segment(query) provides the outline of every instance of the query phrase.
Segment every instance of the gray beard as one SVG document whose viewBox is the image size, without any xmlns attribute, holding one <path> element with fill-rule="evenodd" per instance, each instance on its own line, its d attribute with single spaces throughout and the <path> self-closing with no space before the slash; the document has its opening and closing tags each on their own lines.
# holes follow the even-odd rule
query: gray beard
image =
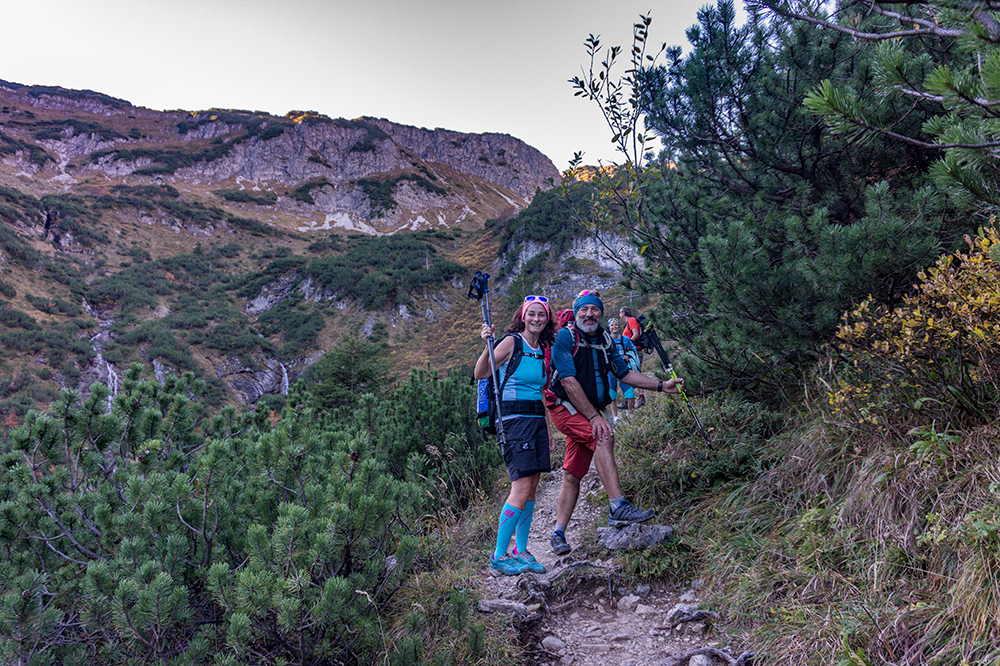
<svg viewBox="0 0 1000 666">
<path fill-rule="evenodd" d="M 600 325 L 599 321 L 591 325 L 585 325 L 579 318 L 575 322 L 576 327 L 580 330 L 588 335 L 594 333 L 598 329 Z"/>
</svg>

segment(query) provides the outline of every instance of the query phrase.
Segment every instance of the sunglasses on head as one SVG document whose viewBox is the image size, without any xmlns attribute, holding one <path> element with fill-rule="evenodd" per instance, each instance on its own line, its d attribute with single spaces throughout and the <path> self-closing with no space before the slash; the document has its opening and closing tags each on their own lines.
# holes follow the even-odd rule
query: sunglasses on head
<svg viewBox="0 0 1000 666">
<path fill-rule="evenodd" d="M 525 296 L 524 303 L 533 302 L 547 303 L 548 301 L 546 297 L 542 296 L 533 295 Z"/>
<path fill-rule="evenodd" d="M 601 297 L 599 292 L 594 290 L 584 290 L 578 293 L 578 297 L 588 296 L 589 295 L 593 295 L 599 298 Z"/>
</svg>

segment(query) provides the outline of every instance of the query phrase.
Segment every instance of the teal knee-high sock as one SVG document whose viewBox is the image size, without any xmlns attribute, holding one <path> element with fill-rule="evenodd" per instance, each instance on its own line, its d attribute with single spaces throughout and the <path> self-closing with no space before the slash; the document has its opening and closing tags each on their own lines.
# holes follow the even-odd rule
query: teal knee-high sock
<svg viewBox="0 0 1000 666">
<path fill-rule="evenodd" d="M 522 553 L 527 552 L 527 547 L 528 537 L 533 517 L 534 507 L 535 501 L 527 501 L 519 521 L 518 520 L 516 531 L 516 553 Z"/>
<path fill-rule="evenodd" d="M 495 550 L 495 557 L 499 558 L 507 554 L 508 545 L 517 527 L 518 522 L 523 512 L 505 503 L 500 515 L 496 547 Z"/>
</svg>

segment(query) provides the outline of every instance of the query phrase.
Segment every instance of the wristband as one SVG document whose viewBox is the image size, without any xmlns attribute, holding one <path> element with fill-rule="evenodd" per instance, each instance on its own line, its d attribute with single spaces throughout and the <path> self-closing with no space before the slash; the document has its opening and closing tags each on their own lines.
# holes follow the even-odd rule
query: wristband
<svg viewBox="0 0 1000 666">
<path fill-rule="evenodd" d="M 662 392 L 663 390 L 663 380 L 659 380 L 657 390 L 657 392 Z"/>
<path fill-rule="evenodd" d="M 595 413 L 592 417 L 588 418 L 588 422 L 592 422 L 592 420 L 600 415 L 599 413 Z"/>
</svg>

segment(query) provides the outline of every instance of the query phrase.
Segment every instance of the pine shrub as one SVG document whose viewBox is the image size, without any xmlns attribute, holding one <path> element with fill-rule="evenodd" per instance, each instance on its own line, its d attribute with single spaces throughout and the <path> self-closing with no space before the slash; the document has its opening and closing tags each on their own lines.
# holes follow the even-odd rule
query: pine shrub
<svg viewBox="0 0 1000 666">
<path fill-rule="evenodd" d="M 354 427 L 319 428 L 310 410 L 290 410 L 272 426 L 264 414 L 238 415 L 231 407 L 209 420 L 193 397 L 204 387 L 191 374 L 159 384 L 141 380 L 139 366 L 132 366 L 113 400 L 104 386 L 95 384 L 86 400 L 67 390 L 48 414 L 33 412 L 12 434 L 12 450 L 3 456 L 0 530 L 6 550 L 0 569 L 4 583 L 0 608 L 0 657 L 7 663 L 204 663 L 214 659 L 236 664 L 263 663 L 372 663 L 383 649 L 379 613 L 412 568 L 417 545 L 413 528 L 422 512 L 425 493 L 418 484 L 391 475 L 370 433 Z"/>
</svg>

